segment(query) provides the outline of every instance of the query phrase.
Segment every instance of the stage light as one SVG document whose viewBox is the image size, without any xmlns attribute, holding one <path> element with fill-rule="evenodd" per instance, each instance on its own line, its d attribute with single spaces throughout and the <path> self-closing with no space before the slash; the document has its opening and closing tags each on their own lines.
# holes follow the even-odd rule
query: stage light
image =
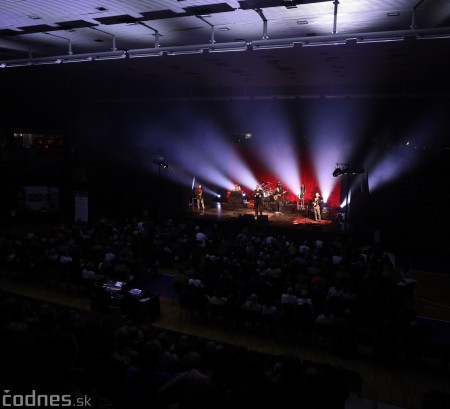
<svg viewBox="0 0 450 409">
<path fill-rule="evenodd" d="M 347 175 L 346 192 L 346 216 L 344 220 L 344 230 L 347 231 L 347 219 L 349 219 L 350 211 L 350 204 L 349 200 L 350 190 L 349 175 L 353 175 L 363 173 L 366 171 L 360 168 L 356 168 L 350 163 L 336 163 L 336 167 L 333 172 L 333 176 L 336 177 L 342 175 Z"/>
<path fill-rule="evenodd" d="M 336 177 L 341 175 L 342 173 L 342 169 L 340 168 L 336 168 L 333 172 L 333 177 Z"/>
<path fill-rule="evenodd" d="M 335 169 L 333 172 L 333 177 L 335 177 L 343 175 L 348 175 L 352 174 L 352 175 L 364 173 L 366 171 L 365 170 L 360 168 L 356 168 L 352 166 L 348 166 L 343 168 L 339 167 L 335 168 Z"/>
<path fill-rule="evenodd" d="M 164 168 L 168 168 L 168 166 L 167 162 L 164 161 L 164 159 L 158 158 L 153 160 L 153 163 Z"/>
</svg>

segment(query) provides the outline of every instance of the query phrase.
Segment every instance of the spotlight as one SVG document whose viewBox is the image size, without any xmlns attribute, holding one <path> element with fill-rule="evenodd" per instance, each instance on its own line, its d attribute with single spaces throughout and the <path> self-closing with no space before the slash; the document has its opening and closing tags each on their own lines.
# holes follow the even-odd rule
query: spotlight
<svg viewBox="0 0 450 409">
<path fill-rule="evenodd" d="M 251 140 L 253 136 L 251 132 L 236 132 L 234 135 L 238 143 L 243 143 Z"/>
<path fill-rule="evenodd" d="M 366 171 L 364 170 L 365 169 L 355 168 L 352 166 L 348 166 L 341 168 L 342 167 L 337 167 L 333 172 L 333 177 L 336 177 L 342 175 L 347 175 L 354 174 L 352 175 L 364 173 Z"/>
<path fill-rule="evenodd" d="M 333 177 L 336 177 L 342 174 L 342 169 L 340 168 L 336 168 L 333 172 Z"/>
</svg>

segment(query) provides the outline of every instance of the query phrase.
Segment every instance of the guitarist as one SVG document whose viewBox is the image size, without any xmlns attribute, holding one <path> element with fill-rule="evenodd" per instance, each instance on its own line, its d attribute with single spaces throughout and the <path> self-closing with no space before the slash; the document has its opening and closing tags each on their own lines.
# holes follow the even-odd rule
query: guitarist
<svg viewBox="0 0 450 409">
<path fill-rule="evenodd" d="M 197 206 L 198 212 L 204 213 L 205 212 L 205 208 L 203 194 L 203 189 L 201 184 L 199 184 L 196 189 L 195 191 L 195 195 L 197 200 Z"/>
<path fill-rule="evenodd" d="M 278 181 L 275 188 L 273 196 L 274 200 L 276 204 L 276 208 L 277 208 L 276 212 L 279 213 L 281 212 L 281 200 L 282 196 L 284 193 L 282 185 L 280 181 Z"/>
</svg>

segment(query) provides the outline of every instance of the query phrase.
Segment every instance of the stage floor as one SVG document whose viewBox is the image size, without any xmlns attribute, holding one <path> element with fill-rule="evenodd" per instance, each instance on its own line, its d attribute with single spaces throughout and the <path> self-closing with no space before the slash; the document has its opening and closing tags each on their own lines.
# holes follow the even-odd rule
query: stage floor
<svg viewBox="0 0 450 409">
<path fill-rule="evenodd" d="M 337 232 L 343 230 L 343 223 L 338 223 L 332 211 L 326 211 L 321 221 L 315 221 L 313 215 L 306 210 L 298 210 L 289 206 L 284 206 L 281 213 L 270 209 L 263 210 L 263 217 L 256 219 L 254 209 L 250 209 L 244 206 L 229 206 L 228 203 L 211 203 L 205 207 L 205 212 L 203 213 L 192 207 L 189 208 L 189 214 L 194 218 L 224 221 L 243 222 L 265 224 L 275 227 L 310 228 Z"/>
</svg>

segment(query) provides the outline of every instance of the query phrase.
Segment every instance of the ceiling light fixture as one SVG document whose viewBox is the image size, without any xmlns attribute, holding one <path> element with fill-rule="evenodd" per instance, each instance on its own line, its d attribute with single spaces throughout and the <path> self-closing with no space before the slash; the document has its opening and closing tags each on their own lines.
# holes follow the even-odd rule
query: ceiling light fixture
<svg viewBox="0 0 450 409">
<path fill-rule="evenodd" d="M 34 58 L 30 58 L 26 60 L 18 60 L 4 61 L 1 66 L 1 68 L 12 67 L 39 65 L 47 65 L 67 63 L 86 62 L 126 58 L 127 55 L 125 51 L 118 51 L 114 52 L 109 52 L 93 54 L 76 54 L 57 56 Z"/>
<path fill-rule="evenodd" d="M 346 40 L 337 40 L 333 41 L 325 41 L 327 42 L 315 41 L 311 42 L 307 41 L 304 43 L 303 44 L 304 47 L 310 47 L 329 46 L 342 45 L 346 44 Z"/>
<path fill-rule="evenodd" d="M 205 48 L 205 51 L 214 52 L 227 52 L 242 51 L 246 51 L 248 48 L 248 43 L 244 41 L 239 41 L 241 42 L 219 43 L 215 43 Z"/>
<path fill-rule="evenodd" d="M 268 40 L 258 40 L 251 42 L 252 49 L 256 51 L 259 50 L 269 49 L 286 48 L 292 48 L 297 45 L 301 47 L 302 43 L 298 41 L 295 40 L 297 39 L 287 39 L 281 40 L 277 39 L 272 40 L 266 39 Z"/>
<path fill-rule="evenodd" d="M 173 55 L 171 56 L 180 55 L 199 54 L 200 54 L 204 52 L 204 50 L 202 49 L 188 49 L 184 50 L 177 50 L 169 51 L 168 50 L 167 55 Z"/>
<path fill-rule="evenodd" d="M 130 58 L 151 57 L 158 57 L 164 55 L 163 49 L 160 47 L 155 47 L 151 48 L 143 49 L 128 50 L 128 57 Z"/>
<path fill-rule="evenodd" d="M 126 51 L 122 50 L 118 51 L 115 51 L 100 53 L 91 56 L 95 61 L 110 60 L 119 59 L 123 59 L 127 57 L 127 55 Z M 90 58 L 89 56 L 88 59 Z"/>
<path fill-rule="evenodd" d="M 3 68 L 13 68 L 18 67 L 31 66 L 32 64 L 33 63 L 29 60 L 10 60 L 8 61 L 4 61 L 2 62 L 0 67 Z"/>
</svg>

